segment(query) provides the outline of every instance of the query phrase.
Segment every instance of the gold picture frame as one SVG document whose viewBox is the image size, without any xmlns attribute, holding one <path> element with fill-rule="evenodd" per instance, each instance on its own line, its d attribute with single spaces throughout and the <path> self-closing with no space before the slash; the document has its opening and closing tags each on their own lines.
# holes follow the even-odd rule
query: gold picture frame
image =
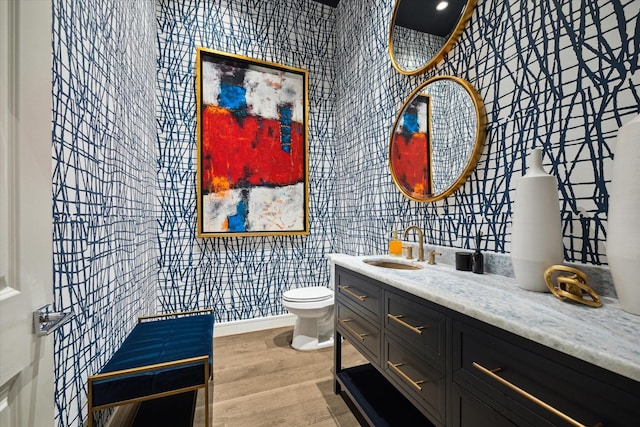
<svg viewBox="0 0 640 427">
<path fill-rule="evenodd" d="M 198 47 L 196 57 L 197 170 L 197 237 L 269 236 L 274 235 L 303 235 L 309 233 L 308 166 L 308 74 L 307 70 Z"/>
</svg>

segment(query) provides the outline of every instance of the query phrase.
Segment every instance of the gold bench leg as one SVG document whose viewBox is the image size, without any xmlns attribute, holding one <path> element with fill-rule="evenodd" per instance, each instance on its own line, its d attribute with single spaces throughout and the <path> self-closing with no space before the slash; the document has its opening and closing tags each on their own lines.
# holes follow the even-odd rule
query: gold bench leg
<svg viewBox="0 0 640 427">
<path fill-rule="evenodd" d="M 209 405 L 210 404 L 209 399 L 209 375 L 210 377 L 209 368 L 209 363 L 207 359 L 205 362 L 205 425 L 206 427 L 210 427 Z"/>
<path fill-rule="evenodd" d="M 88 412 L 87 427 L 93 427 L 93 423 L 94 419 L 93 418 L 92 397 L 92 381 L 88 381 Z"/>
</svg>

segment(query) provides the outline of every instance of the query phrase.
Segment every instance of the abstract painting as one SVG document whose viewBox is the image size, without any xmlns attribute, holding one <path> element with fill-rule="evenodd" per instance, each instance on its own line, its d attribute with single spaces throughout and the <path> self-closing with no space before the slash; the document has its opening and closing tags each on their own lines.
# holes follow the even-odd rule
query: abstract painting
<svg viewBox="0 0 640 427">
<path fill-rule="evenodd" d="M 425 94 L 418 94 L 414 99 L 407 103 L 399 118 L 392 137 L 389 154 L 390 167 L 394 181 L 404 194 L 415 200 L 420 200 L 431 195 L 432 191 L 431 178 L 432 169 L 430 135 L 430 96 Z"/>
<path fill-rule="evenodd" d="M 304 234 L 309 233 L 308 206 L 308 71 L 300 69 L 201 48 L 197 48 L 196 70 L 198 153 L 198 237 L 211 237 Z"/>
</svg>

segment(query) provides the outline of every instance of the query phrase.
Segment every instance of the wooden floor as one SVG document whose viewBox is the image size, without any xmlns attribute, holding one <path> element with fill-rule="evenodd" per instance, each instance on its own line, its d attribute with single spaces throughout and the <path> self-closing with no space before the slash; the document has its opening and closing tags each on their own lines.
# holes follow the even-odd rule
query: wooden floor
<svg viewBox="0 0 640 427">
<path fill-rule="evenodd" d="M 218 427 L 287 426 L 329 426 L 356 427 L 360 424 L 341 396 L 333 394 L 333 348 L 324 349 L 308 352 L 297 351 L 291 348 L 292 327 L 214 338 L 214 365 L 212 406 L 212 426 Z M 343 346 L 343 367 L 365 363 L 365 359 L 346 342 Z M 204 393 L 200 392 L 197 400 L 194 426 L 204 427 Z"/>
</svg>

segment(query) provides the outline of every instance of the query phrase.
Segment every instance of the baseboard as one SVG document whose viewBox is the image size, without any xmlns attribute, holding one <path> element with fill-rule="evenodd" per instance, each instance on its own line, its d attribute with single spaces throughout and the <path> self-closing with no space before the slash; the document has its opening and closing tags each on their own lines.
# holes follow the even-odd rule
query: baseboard
<svg viewBox="0 0 640 427">
<path fill-rule="evenodd" d="M 284 315 L 272 316 L 260 318 L 234 321 L 222 323 L 216 323 L 214 327 L 214 337 L 218 337 L 257 331 L 289 326 L 293 326 L 295 323 L 296 316 L 292 314 L 286 314 Z"/>
</svg>

